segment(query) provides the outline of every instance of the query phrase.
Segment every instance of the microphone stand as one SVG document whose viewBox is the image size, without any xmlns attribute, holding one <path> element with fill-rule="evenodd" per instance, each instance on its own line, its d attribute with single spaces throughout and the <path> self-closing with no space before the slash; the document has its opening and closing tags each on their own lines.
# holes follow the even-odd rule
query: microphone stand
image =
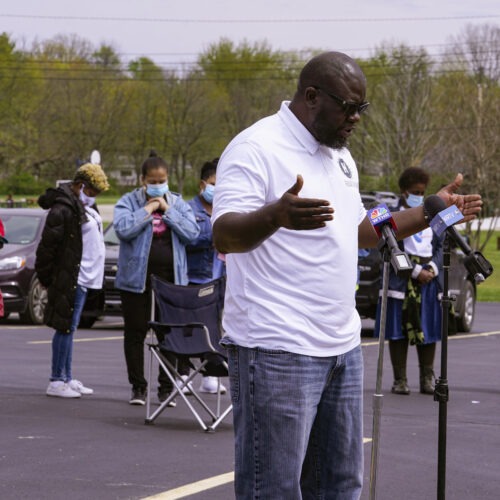
<svg viewBox="0 0 500 500">
<path fill-rule="evenodd" d="M 449 295 L 450 242 L 447 234 L 443 243 L 443 274 L 444 284 L 441 305 L 442 312 L 441 329 L 441 362 L 440 375 L 435 384 L 434 395 L 434 401 L 439 402 L 438 452 L 437 500 L 445 500 L 446 459 L 447 419 L 447 404 L 449 397 L 449 390 L 447 377 L 448 341 L 448 322 L 451 303 L 455 298 Z"/>
<path fill-rule="evenodd" d="M 384 238 L 379 241 L 378 249 L 382 252 L 383 262 L 383 268 L 382 291 L 379 335 L 378 356 L 375 394 L 373 394 L 373 413 L 372 436 L 371 459 L 369 495 L 370 500 L 376 500 L 376 485 L 379 451 L 381 410 L 383 402 L 382 385 L 383 364 L 384 352 L 386 323 L 389 275 L 391 252 Z"/>
<path fill-rule="evenodd" d="M 387 206 L 383 205 L 372 209 L 366 213 L 380 238 L 377 247 L 382 254 L 383 264 L 382 294 L 380 319 L 377 376 L 375 393 L 373 397 L 373 407 L 372 446 L 370 480 L 370 500 L 375 500 L 376 494 L 376 477 L 378 464 L 381 410 L 382 406 L 382 380 L 387 308 L 389 277 L 389 263 L 393 267 L 396 274 L 400 276 L 411 274 L 412 265 L 407 254 L 399 247 L 393 231 L 396 227 Z"/>
</svg>

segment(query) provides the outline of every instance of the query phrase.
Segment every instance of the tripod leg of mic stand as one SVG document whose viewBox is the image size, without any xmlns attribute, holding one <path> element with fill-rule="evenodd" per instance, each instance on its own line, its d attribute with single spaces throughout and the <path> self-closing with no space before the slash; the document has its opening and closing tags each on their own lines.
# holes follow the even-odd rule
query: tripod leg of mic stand
<svg viewBox="0 0 500 500">
<path fill-rule="evenodd" d="M 372 437 L 371 459 L 370 478 L 370 500 L 375 500 L 376 496 L 376 482 L 378 465 L 381 411 L 383 401 L 382 386 L 383 364 L 385 341 L 385 334 L 387 311 L 387 299 L 389 275 L 389 265 L 388 252 L 384 251 L 383 280 L 380 321 L 378 358 L 377 369 L 376 388 L 373 397 L 373 414 Z"/>
</svg>

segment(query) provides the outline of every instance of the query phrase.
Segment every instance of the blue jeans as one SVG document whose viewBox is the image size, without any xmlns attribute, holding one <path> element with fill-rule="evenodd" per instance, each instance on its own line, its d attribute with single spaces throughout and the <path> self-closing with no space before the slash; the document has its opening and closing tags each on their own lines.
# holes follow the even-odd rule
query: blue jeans
<svg viewBox="0 0 500 500">
<path fill-rule="evenodd" d="M 360 498 L 363 478 L 363 443 L 362 439 L 363 413 L 363 360 L 360 346 L 343 355 L 321 358 L 259 348 L 249 349 L 235 345 L 226 337 L 222 342 L 228 350 L 229 372 L 235 434 L 235 491 L 237 500 L 264 499 L 268 500 L 333 499 L 351 500 Z"/>
<path fill-rule="evenodd" d="M 78 285 L 76 289 L 73 314 L 70 328 L 70 332 L 63 332 L 56 330 L 52 340 L 52 373 L 49 381 L 62 381 L 69 382 L 72 378 L 72 373 L 71 368 L 72 362 L 73 340 L 73 335 L 78 326 L 85 303 L 87 295 L 87 288 Z"/>
</svg>

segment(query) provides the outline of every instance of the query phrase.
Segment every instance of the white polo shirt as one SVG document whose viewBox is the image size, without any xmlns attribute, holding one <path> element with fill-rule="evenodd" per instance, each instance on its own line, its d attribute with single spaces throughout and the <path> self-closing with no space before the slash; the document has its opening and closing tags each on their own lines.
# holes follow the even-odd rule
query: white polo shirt
<svg viewBox="0 0 500 500">
<path fill-rule="evenodd" d="M 347 148 L 336 150 L 320 145 L 289 109 L 289 102 L 283 102 L 279 112 L 258 122 L 235 137 L 225 150 L 219 161 L 212 219 L 213 223 L 223 214 L 233 212 L 245 213 L 254 211 L 277 200 L 295 183 L 297 174 L 302 174 L 304 185 L 298 196 L 329 200 L 335 210 L 334 219 L 324 228 L 307 231 L 280 229 L 251 252 L 227 254 L 227 284 L 223 325 L 227 335 L 240 346 L 274 349 L 314 356 L 330 356 L 344 353 L 359 345 L 361 322 L 355 307 L 355 293 L 357 270 L 358 226 L 366 215 L 359 193 L 358 173 L 354 162 Z"/>
</svg>

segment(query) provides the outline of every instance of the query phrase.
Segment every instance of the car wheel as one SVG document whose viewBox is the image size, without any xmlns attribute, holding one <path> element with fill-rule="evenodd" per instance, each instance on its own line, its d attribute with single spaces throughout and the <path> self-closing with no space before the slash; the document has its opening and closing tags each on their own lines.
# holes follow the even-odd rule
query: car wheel
<svg viewBox="0 0 500 500">
<path fill-rule="evenodd" d="M 20 318 L 22 322 L 33 324 L 43 324 L 45 307 L 47 303 L 47 290 L 42 286 L 37 277 L 33 277 L 28 296 L 26 312 L 20 314 Z"/>
<path fill-rule="evenodd" d="M 457 327 L 458 331 L 465 332 L 469 332 L 471 331 L 475 313 L 475 303 L 476 301 L 475 290 L 473 285 L 468 279 L 465 283 L 463 294 L 463 304 L 461 309 L 458 313 L 457 322 Z"/>
<path fill-rule="evenodd" d="M 79 324 L 79 328 L 83 328 L 88 329 L 92 328 L 98 317 L 86 316 L 85 317 L 81 316 Z"/>
</svg>

